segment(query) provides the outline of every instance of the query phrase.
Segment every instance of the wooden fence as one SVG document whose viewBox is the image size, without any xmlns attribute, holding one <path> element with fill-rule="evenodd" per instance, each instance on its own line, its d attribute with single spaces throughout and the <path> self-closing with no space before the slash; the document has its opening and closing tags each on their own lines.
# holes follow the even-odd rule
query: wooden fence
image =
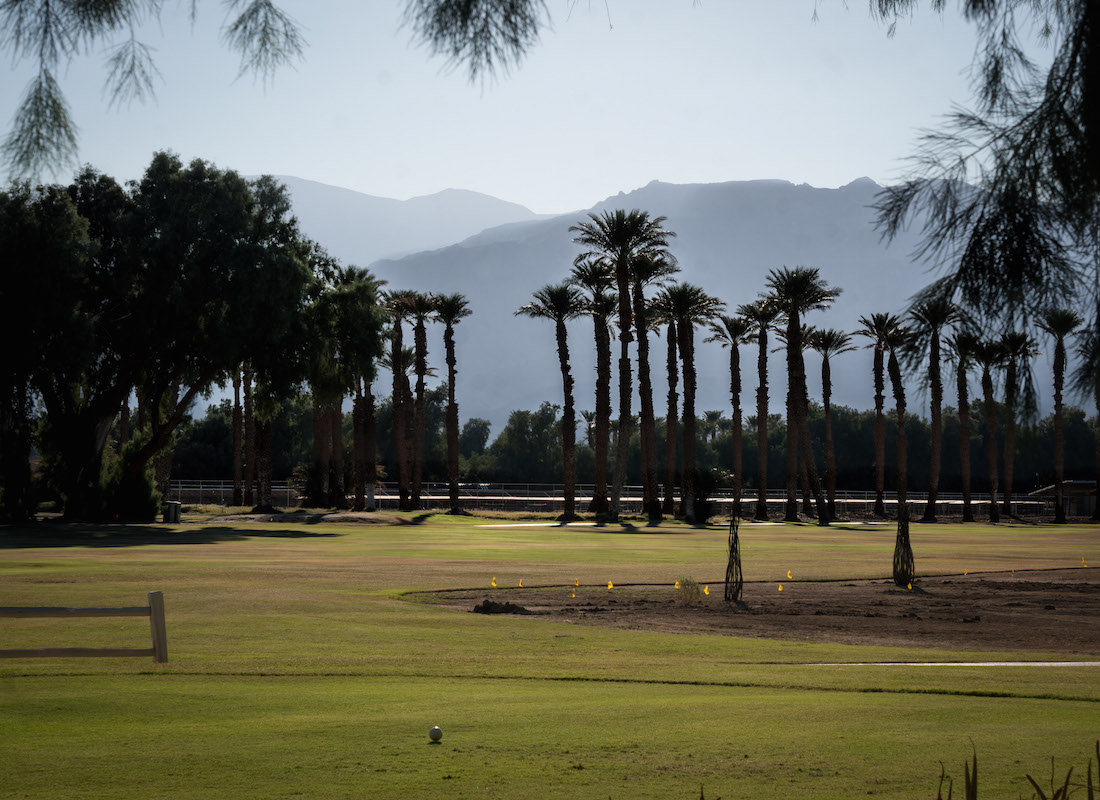
<svg viewBox="0 0 1100 800">
<path fill-rule="evenodd" d="M 148 606 L 108 608 L 22 607 L 0 607 L 0 617 L 20 618 L 43 617 L 91 617 L 146 616 L 150 618 L 151 648 L 83 648 L 73 647 L 26 649 L 0 649 L 0 658 L 57 657 L 101 657 L 152 656 L 155 663 L 166 663 L 168 659 L 163 595 L 161 591 L 148 592 Z"/>
</svg>

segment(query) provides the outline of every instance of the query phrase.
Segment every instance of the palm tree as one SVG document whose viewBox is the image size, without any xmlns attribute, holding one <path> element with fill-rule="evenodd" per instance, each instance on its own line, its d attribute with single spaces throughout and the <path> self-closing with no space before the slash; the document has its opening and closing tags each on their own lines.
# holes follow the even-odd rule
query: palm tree
<svg viewBox="0 0 1100 800">
<path fill-rule="evenodd" d="M 889 331 L 882 342 L 888 353 L 887 368 L 895 401 L 898 430 L 897 441 L 897 490 L 898 518 L 895 548 L 893 559 L 893 580 L 898 587 L 910 586 L 915 574 L 915 564 L 909 534 L 909 512 L 907 502 L 907 436 L 905 428 L 906 410 L 906 397 L 898 355 L 910 347 L 912 336 L 909 330 L 900 324 Z"/>
<path fill-rule="evenodd" d="M 409 490 L 411 474 L 411 460 L 407 426 L 412 404 L 406 402 L 406 393 L 411 394 L 408 389 L 408 381 L 402 356 L 404 350 L 402 323 L 409 317 L 412 298 L 416 293 L 409 290 L 400 290 L 387 293 L 385 303 L 392 320 L 390 340 L 391 347 L 388 361 L 393 376 L 392 399 L 395 457 L 399 496 L 399 510 L 411 511 Z"/>
<path fill-rule="evenodd" d="M 676 321 L 672 309 L 667 305 L 667 294 L 659 294 L 653 301 L 654 321 L 666 326 L 666 368 L 668 385 L 666 417 L 665 470 L 663 513 L 670 516 L 675 514 L 675 500 L 674 496 L 677 441 L 679 431 L 677 386 L 678 382 L 678 341 Z"/>
<path fill-rule="evenodd" d="M 825 479 L 828 509 L 831 518 L 837 518 L 836 503 L 836 467 L 835 448 L 832 433 L 831 402 L 832 385 L 831 378 L 831 357 L 855 350 L 851 334 L 835 329 L 824 329 L 810 328 L 808 345 L 822 356 L 821 374 L 822 393 L 825 427 Z"/>
<path fill-rule="evenodd" d="M 1055 512 L 1057 524 L 1064 524 L 1066 520 L 1064 501 L 1064 456 L 1065 442 L 1063 428 L 1063 391 L 1067 358 L 1064 339 L 1082 324 L 1081 316 L 1073 309 L 1050 309 L 1043 314 L 1038 322 L 1039 327 L 1055 340 L 1053 368 L 1054 400 L 1054 441 L 1053 450 L 1056 499 Z"/>
<path fill-rule="evenodd" d="M 253 372 L 250 366 L 245 364 L 242 377 L 243 391 L 244 461 L 244 480 L 243 505 L 251 507 L 256 503 L 254 489 L 256 470 L 256 423 L 254 409 L 253 384 Z"/>
<path fill-rule="evenodd" d="M 574 408 L 573 385 L 569 361 L 566 322 L 583 313 L 584 301 L 581 293 L 567 282 L 559 284 L 545 286 L 534 293 L 534 301 L 519 308 L 514 314 L 552 320 L 555 324 L 557 348 L 563 384 L 564 404 L 562 423 L 563 476 L 564 486 L 564 512 L 561 519 L 568 521 L 576 518 L 575 509 L 575 493 L 576 475 L 575 452 L 576 421 Z"/>
<path fill-rule="evenodd" d="M 610 379 L 611 369 L 609 317 L 617 308 L 617 295 L 612 289 L 615 279 L 612 265 L 607 259 L 581 255 L 575 262 L 571 275 L 572 283 L 586 292 L 586 313 L 593 317 L 595 348 L 597 354 L 594 422 L 592 430 L 595 461 L 594 488 L 589 512 L 604 516 L 608 512 L 607 479 L 611 424 Z"/>
<path fill-rule="evenodd" d="M 990 497 L 989 508 L 989 518 L 991 523 L 999 523 L 1000 515 L 996 497 L 998 488 L 998 468 L 996 450 L 996 411 L 993 391 L 992 370 L 1004 361 L 1004 351 L 1001 341 L 982 340 L 977 343 L 974 350 L 974 358 L 982 368 L 983 411 L 986 427 L 985 438 Z"/>
<path fill-rule="evenodd" d="M 829 286 L 821 279 L 819 269 L 802 267 L 790 268 L 783 267 L 770 270 L 766 281 L 771 297 L 779 307 L 784 317 L 788 374 L 787 504 L 785 519 L 797 521 L 798 452 L 793 448 L 796 440 L 815 496 L 819 525 L 828 525 L 829 515 L 824 505 L 809 433 L 809 405 L 803 356 L 802 316 L 810 311 L 827 309 L 841 292 L 839 288 Z"/>
<path fill-rule="evenodd" d="M 1030 358 L 1038 354 L 1034 338 L 1027 333 L 1012 331 L 1003 335 L 1001 340 L 1005 358 L 1005 424 L 1003 510 L 1004 514 L 1011 516 L 1012 512 L 1011 507 L 1013 488 L 1017 415 L 1017 404 L 1022 369 L 1025 387 L 1031 387 Z"/>
<path fill-rule="evenodd" d="M 573 240 L 587 248 L 590 255 L 606 257 L 614 267 L 618 300 L 618 323 L 620 343 L 619 372 L 619 425 L 611 496 L 609 504 L 608 517 L 613 520 L 618 518 L 621 494 L 624 482 L 630 439 L 632 382 L 629 347 L 632 336 L 632 323 L 630 266 L 640 252 L 665 250 L 674 233 L 664 228 L 665 216 L 650 218 L 647 212 L 635 209 L 629 212 L 620 209 L 606 212 L 602 215 L 589 214 L 591 222 L 582 222 L 570 227 L 569 231 L 579 233 Z"/>
<path fill-rule="evenodd" d="M 778 306 L 766 298 L 738 307 L 738 315 L 746 320 L 750 326 L 750 336 L 758 345 L 757 369 L 758 373 L 758 386 L 756 395 L 757 439 L 757 499 L 754 519 L 764 521 L 768 519 L 766 496 L 767 490 L 768 455 L 767 427 L 768 413 L 768 382 L 767 377 L 768 333 L 773 328 L 780 313 Z"/>
<path fill-rule="evenodd" d="M 684 381 L 683 431 L 681 493 L 682 515 L 689 523 L 695 523 L 696 416 L 695 408 L 696 380 L 694 353 L 694 328 L 696 324 L 709 322 L 724 306 L 721 301 L 706 294 L 704 290 L 691 284 L 681 283 L 665 287 L 660 294 L 660 303 L 675 320 L 678 337 L 678 348 L 682 365 Z"/>
<path fill-rule="evenodd" d="M 962 486 L 963 510 L 963 522 L 974 522 L 971 500 L 970 420 L 970 404 L 968 394 L 968 372 L 975 355 L 975 351 L 978 341 L 974 334 L 964 331 L 958 331 L 952 336 L 947 338 L 946 342 L 955 364 L 959 427 L 959 455 Z"/>
<path fill-rule="evenodd" d="M 241 385 L 241 372 L 239 366 L 235 366 L 233 372 L 232 381 L 234 396 L 232 415 L 232 472 L 233 486 L 232 503 L 235 507 L 243 504 L 242 479 L 242 463 L 241 454 L 243 427 L 243 418 L 240 393 Z M 129 420 L 129 397 L 123 403 L 123 413 L 120 422 L 120 452 L 125 446 L 125 439 L 128 434 Z"/>
<path fill-rule="evenodd" d="M 411 505 L 413 510 L 420 509 L 423 466 L 426 441 L 426 403 L 427 345 L 426 322 L 435 312 L 434 300 L 430 295 L 418 292 L 412 292 L 409 299 L 408 312 L 414 323 L 414 345 L 416 382 L 413 406 L 413 428 L 411 490 Z"/>
<path fill-rule="evenodd" d="M 743 482 L 742 445 L 742 425 L 740 356 L 739 347 L 752 341 L 753 328 L 751 323 L 743 317 L 720 315 L 710 324 L 712 335 L 705 340 L 709 342 L 715 341 L 730 349 L 730 392 L 732 411 L 732 451 L 733 515 L 740 515 Z M 718 410 L 714 419 L 715 430 L 723 412 Z M 706 412 L 709 425 L 711 412 Z"/>
<path fill-rule="evenodd" d="M 459 428 L 458 405 L 456 400 L 455 387 L 457 374 L 454 335 L 454 326 L 472 314 L 465 295 L 457 294 L 434 295 L 434 318 L 445 325 L 444 335 L 445 355 L 448 371 L 448 402 L 445 414 L 445 421 L 447 445 L 447 469 L 448 475 L 450 514 L 461 514 L 458 485 L 459 469 Z"/>
<path fill-rule="evenodd" d="M 875 516 L 885 517 L 884 497 L 885 487 L 885 418 L 884 414 L 885 392 L 884 342 L 892 330 L 901 324 L 900 318 L 896 315 L 884 313 L 876 313 L 869 316 L 861 316 L 859 322 L 863 327 L 855 333 L 871 339 L 871 343 L 866 347 L 874 349 L 873 374 L 875 394 L 875 418 L 874 429 L 875 451 L 875 482 L 876 498 L 873 510 Z"/>
<path fill-rule="evenodd" d="M 1079 358 L 1078 367 L 1074 370 L 1072 378 L 1072 388 L 1081 396 L 1091 398 L 1100 417 L 1100 332 L 1097 328 L 1100 322 L 1095 322 L 1080 333 L 1077 351 Z M 1095 451 L 1096 472 L 1098 477 L 1094 509 L 1091 519 L 1100 522 L 1100 440 L 1098 438 Z M 1094 319 L 1100 319 L 1099 313 Z"/>
<path fill-rule="evenodd" d="M 914 354 L 928 352 L 928 379 L 930 391 L 931 449 L 928 497 L 922 517 L 922 522 L 935 522 L 935 515 L 941 466 L 942 436 L 943 427 L 942 416 L 943 387 L 940 368 L 941 356 L 941 336 L 944 328 L 958 318 L 958 308 L 946 298 L 934 296 L 917 302 L 910 311 L 910 317 L 914 324 L 914 346 L 910 353 Z"/>
<path fill-rule="evenodd" d="M 679 269 L 670 254 L 661 250 L 646 250 L 637 254 L 630 264 L 632 310 L 637 341 L 640 412 L 640 434 L 643 493 L 643 508 L 649 520 L 655 522 L 661 519 L 662 514 L 658 491 L 655 423 L 650 372 L 648 335 L 651 328 L 644 291 L 647 285 L 662 284 Z"/>
</svg>

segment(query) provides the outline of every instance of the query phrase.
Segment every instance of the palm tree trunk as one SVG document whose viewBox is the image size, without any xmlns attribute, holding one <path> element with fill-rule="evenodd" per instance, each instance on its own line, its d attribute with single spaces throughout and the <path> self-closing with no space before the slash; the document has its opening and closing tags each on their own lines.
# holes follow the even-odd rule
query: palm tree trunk
<svg viewBox="0 0 1100 800">
<path fill-rule="evenodd" d="M 331 427 L 327 417 L 328 408 L 314 393 L 312 407 L 313 451 L 313 474 L 307 504 L 314 507 L 329 507 L 331 499 L 330 494 L 331 432 Z"/>
<path fill-rule="evenodd" d="M 355 397 L 353 402 L 352 415 L 354 500 L 352 510 L 361 511 L 365 508 L 366 462 L 365 449 L 365 408 L 361 385 L 357 379 Z"/>
<path fill-rule="evenodd" d="M 405 402 L 405 385 L 406 381 L 402 363 L 403 337 L 400 320 L 395 318 L 391 341 L 391 364 L 393 376 L 392 393 L 393 430 L 395 454 L 395 469 L 398 483 L 399 509 L 403 511 L 411 510 L 409 503 L 409 474 L 407 432 L 407 408 Z"/>
<path fill-rule="evenodd" d="M 764 521 L 768 520 L 767 503 L 768 455 L 768 438 L 767 433 L 768 411 L 767 350 L 767 332 L 763 327 L 757 332 L 758 346 L 758 387 L 756 395 L 757 431 L 757 497 L 754 519 Z"/>
<path fill-rule="evenodd" d="M 657 460 L 654 410 L 650 372 L 648 331 L 645 309 L 645 302 L 640 281 L 634 281 L 632 286 L 634 321 L 637 343 L 640 409 L 641 456 L 643 491 L 643 508 L 650 521 L 659 521 L 662 515 L 657 486 Z"/>
<path fill-rule="evenodd" d="M 970 417 L 970 409 L 965 362 L 960 359 L 960 364 L 957 371 L 957 382 L 958 412 L 960 428 L 960 448 L 959 452 L 962 487 L 963 511 L 963 522 L 974 522 L 971 493 Z"/>
<path fill-rule="evenodd" d="M 938 331 L 933 331 L 930 346 L 929 375 L 931 400 L 931 445 L 929 486 L 928 497 L 922 517 L 922 522 L 935 522 L 941 468 L 943 427 L 942 410 L 943 388 L 940 367 L 940 341 Z"/>
<path fill-rule="evenodd" d="M 130 416 L 129 397 L 126 397 L 122 402 L 119 419 L 119 428 L 118 451 L 120 456 L 126 446 L 130 437 Z M 235 384 L 235 389 L 239 387 L 239 382 Z"/>
<path fill-rule="evenodd" d="M 825 478 L 827 498 L 827 505 L 830 517 L 834 519 L 837 517 L 836 504 L 836 462 L 831 420 L 831 369 L 828 355 L 823 355 L 821 372 L 822 378 L 822 390 L 825 432 Z"/>
<path fill-rule="evenodd" d="M 875 485 L 876 497 L 873 509 L 875 516 L 885 517 L 884 495 L 885 489 L 885 419 L 884 415 L 885 389 L 883 357 L 883 350 L 877 345 L 874 351 L 874 361 L 873 370 L 875 394 L 874 398 L 875 406 L 874 434 L 875 446 Z"/>
<path fill-rule="evenodd" d="M 421 507 L 422 477 L 426 438 L 426 390 L 425 379 L 427 368 L 427 352 L 426 327 L 423 317 L 418 317 L 414 329 L 414 347 L 415 357 L 416 391 L 413 408 L 412 475 L 411 498 L 412 509 L 416 510 Z"/>
<path fill-rule="evenodd" d="M 678 432 L 678 396 L 677 389 L 678 377 L 677 330 L 675 321 L 669 320 L 667 326 L 667 347 L 666 366 L 668 385 L 666 423 L 665 468 L 665 492 L 663 512 L 671 517 L 675 514 L 675 474 Z"/>
<path fill-rule="evenodd" d="M 811 499 L 811 492 L 808 466 L 805 462 L 800 460 L 799 467 L 799 486 L 802 498 L 803 514 L 810 519 L 814 517 L 813 507 Z M 801 443 L 801 430 L 799 440 Z"/>
<path fill-rule="evenodd" d="M 794 351 L 792 381 L 795 385 L 796 417 L 798 428 L 798 439 L 800 455 L 814 499 L 814 503 L 819 526 L 829 526 L 829 515 L 825 504 L 810 435 L 809 420 L 809 401 L 802 345 L 801 328 L 797 315 L 792 314 L 795 324 L 800 326 L 793 331 L 788 326 L 788 336 L 797 336 L 795 348 L 790 347 L 791 338 L 788 339 L 788 349 Z"/>
<path fill-rule="evenodd" d="M 562 520 L 569 521 L 576 518 L 575 505 L 576 472 L 575 453 L 575 445 L 576 423 L 573 393 L 573 381 L 570 368 L 566 326 L 564 320 L 558 319 L 556 323 L 557 348 L 560 368 L 562 375 L 564 404 L 563 415 L 561 424 L 562 438 L 564 501 Z"/>
<path fill-rule="evenodd" d="M 594 334 L 597 359 L 597 372 L 595 392 L 596 397 L 594 443 L 595 469 L 593 495 L 589 511 L 598 515 L 604 515 L 608 512 L 607 481 L 607 472 L 610 448 L 610 420 L 611 416 L 610 383 L 611 364 L 610 337 L 606 318 L 597 314 L 594 318 Z"/>
<path fill-rule="evenodd" d="M 1007 516 L 1012 517 L 1012 499 L 1014 471 L 1016 428 L 1016 400 L 1018 376 L 1016 359 L 1012 358 L 1008 364 L 1006 374 L 1005 399 L 1005 437 L 1003 453 L 1004 471 L 1003 498 L 1003 513 Z"/>
<path fill-rule="evenodd" d="M 683 439 L 682 451 L 681 494 L 682 515 L 687 523 L 695 524 L 696 417 L 695 412 L 696 378 L 694 358 L 693 326 L 689 321 L 680 320 L 678 324 L 679 348 L 683 366 L 684 384 Z"/>
<path fill-rule="evenodd" d="M 618 321 L 620 345 L 620 353 L 618 365 L 619 379 L 619 418 L 613 474 L 613 481 L 608 516 L 611 521 L 616 521 L 620 515 L 621 496 L 625 480 L 632 421 L 631 411 L 632 389 L 632 379 L 629 346 L 631 340 L 632 320 L 630 297 L 629 262 L 625 256 L 616 260 L 616 280 L 618 295 Z"/>
<path fill-rule="evenodd" d="M 366 498 L 365 503 L 365 510 L 373 512 L 376 508 L 375 491 L 377 483 L 377 421 L 375 403 L 372 388 L 372 384 L 368 379 L 364 387 L 364 413 L 363 432 Z"/>
<path fill-rule="evenodd" d="M 332 507 L 339 509 L 347 509 L 347 499 L 345 487 L 345 478 L 343 446 L 343 417 L 341 400 L 330 406 L 329 417 L 332 443 L 331 448 L 331 471 L 332 477 L 330 482 L 332 497 Z"/>
<path fill-rule="evenodd" d="M 733 492 L 732 503 L 732 513 L 736 516 L 740 516 L 741 510 L 742 486 L 743 482 L 742 467 L 742 424 L 740 358 L 736 343 L 731 341 L 730 354 L 732 419 L 731 430 L 733 466 L 732 485 Z"/>
<path fill-rule="evenodd" d="M 787 316 L 786 358 L 788 375 L 788 388 L 786 402 L 787 416 L 786 469 L 786 491 L 787 497 L 784 520 L 796 523 L 799 519 L 797 494 L 799 481 L 798 454 L 800 448 L 799 440 L 801 432 L 799 413 L 801 408 L 800 397 L 800 386 L 796 377 L 801 359 L 800 315 L 790 310 Z"/>
<path fill-rule="evenodd" d="M 986 439 L 987 465 L 990 488 L 989 517 L 991 523 L 998 523 L 1000 519 L 1000 514 L 997 501 L 998 479 L 998 468 L 995 436 L 996 424 L 992 380 L 988 367 L 983 370 L 982 382 L 986 423 Z"/>
<path fill-rule="evenodd" d="M 273 503 L 272 480 L 272 472 L 273 426 L 271 421 L 257 419 L 256 424 L 258 489 L 259 499 L 258 507 L 261 513 L 269 513 L 276 510 Z"/>
<path fill-rule="evenodd" d="M 243 504 L 251 508 L 255 503 L 254 487 L 255 477 L 256 447 L 256 423 L 253 406 L 252 377 L 251 371 L 246 367 L 243 376 L 244 395 L 243 406 L 244 432 L 245 443 L 244 448 L 245 459 L 244 470 L 244 487 Z"/>
<path fill-rule="evenodd" d="M 243 504 L 242 477 L 242 456 L 241 452 L 243 428 L 243 419 L 240 394 L 241 386 L 241 374 L 239 368 L 234 368 L 233 383 L 234 401 L 232 415 L 232 476 L 233 482 L 232 505 L 239 506 Z"/>
<path fill-rule="evenodd" d="M 1055 524 L 1064 524 L 1066 520 L 1064 497 L 1064 455 L 1065 443 L 1063 425 L 1063 391 L 1066 360 L 1064 339 L 1061 335 L 1056 340 L 1053 369 L 1054 373 L 1054 476 L 1056 501 L 1055 512 Z"/>
<path fill-rule="evenodd" d="M 454 326 L 448 321 L 444 331 L 445 359 L 448 370 L 448 401 L 445 413 L 445 421 L 447 445 L 447 459 L 449 514 L 461 514 L 458 483 L 459 473 L 459 427 L 458 406 L 456 400 L 456 382 L 457 374 L 454 335 Z"/>
</svg>

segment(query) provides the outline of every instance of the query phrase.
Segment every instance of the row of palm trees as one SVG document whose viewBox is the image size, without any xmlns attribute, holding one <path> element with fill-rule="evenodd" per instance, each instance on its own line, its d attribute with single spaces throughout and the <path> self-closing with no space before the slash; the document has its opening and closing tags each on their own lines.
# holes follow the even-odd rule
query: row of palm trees
<svg viewBox="0 0 1100 800">
<path fill-rule="evenodd" d="M 805 325 L 806 314 L 831 307 L 841 290 L 824 282 L 816 268 L 773 268 L 766 277 L 766 290 L 757 301 L 739 306 L 734 316 L 723 314 L 724 304 L 697 286 L 672 280 L 679 268 L 667 248 L 673 233 L 663 227 L 664 217 L 650 217 L 647 212 L 618 210 L 593 215 L 570 229 L 584 248 L 566 281 L 542 287 L 516 314 L 554 321 L 564 396 L 562 430 L 566 518 L 574 516 L 576 422 L 566 322 L 583 315 L 593 319 L 597 366 L 596 401 L 592 430 L 596 462 L 594 495 L 589 510 L 613 520 L 618 516 L 630 432 L 633 385 L 631 343 L 637 360 L 644 513 L 652 520 L 676 513 L 694 522 L 695 391 L 694 332 L 701 325 L 730 353 L 730 393 L 734 432 L 742 429 L 740 345 L 758 345 L 756 411 L 758 445 L 756 519 L 768 519 L 766 498 L 769 334 L 774 332 L 785 346 L 787 368 L 786 520 L 798 520 L 798 495 L 801 490 L 804 512 L 825 526 L 836 514 L 836 461 L 831 422 L 831 360 L 856 349 L 855 336 L 866 338 L 874 352 L 872 375 L 875 405 L 876 515 L 885 516 L 885 467 L 886 383 L 889 379 L 897 428 L 897 515 L 907 523 L 907 444 L 904 423 L 908 411 L 903 372 L 926 369 L 932 431 L 930 483 L 922 521 L 934 521 L 941 459 L 944 349 L 955 365 L 960 433 L 964 520 L 972 521 L 969 452 L 969 374 L 980 366 L 989 478 L 994 498 L 999 490 L 993 375 L 1003 371 L 1004 442 L 1002 508 L 1011 514 L 1016 425 L 1037 342 L 1029 333 L 1011 331 L 996 339 L 986 339 L 947 297 L 929 295 L 917 299 L 907 316 L 878 312 L 860 318 L 861 328 L 853 333 Z M 1080 314 L 1067 308 L 1043 313 L 1037 324 L 1054 342 L 1056 514 L 1064 522 L 1062 495 L 1064 441 L 1061 422 L 1067 337 L 1082 324 Z M 658 497 L 657 456 L 648 333 L 666 327 L 668 391 L 664 501 Z M 824 488 L 819 478 L 809 432 L 809 402 L 803 353 L 806 348 L 820 353 L 825 430 Z M 610 486 L 606 474 L 611 447 L 610 340 L 615 329 L 619 340 L 619 413 Z M 741 436 L 734 435 L 732 455 L 734 510 L 741 513 Z M 1084 364 L 1076 382 L 1083 388 L 1096 385 L 1093 357 L 1088 338 L 1082 349 Z M 682 476 L 678 509 L 673 496 L 676 439 L 682 418 Z M 999 521 L 1002 509 L 990 503 L 990 520 Z M 678 391 L 679 374 L 683 377 L 682 411 Z"/>
</svg>

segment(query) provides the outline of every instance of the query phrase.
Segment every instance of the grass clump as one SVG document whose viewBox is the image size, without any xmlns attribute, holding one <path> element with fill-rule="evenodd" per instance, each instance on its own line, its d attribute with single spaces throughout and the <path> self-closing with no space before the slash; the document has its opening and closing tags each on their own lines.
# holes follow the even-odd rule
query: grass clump
<svg viewBox="0 0 1100 800">
<path fill-rule="evenodd" d="M 681 576 L 675 584 L 676 594 L 677 600 L 682 604 L 690 604 L 698 602 L 702 599 L 703 593 L 702 589 L 698 583 L 690 576 Z"/>
</svg>

